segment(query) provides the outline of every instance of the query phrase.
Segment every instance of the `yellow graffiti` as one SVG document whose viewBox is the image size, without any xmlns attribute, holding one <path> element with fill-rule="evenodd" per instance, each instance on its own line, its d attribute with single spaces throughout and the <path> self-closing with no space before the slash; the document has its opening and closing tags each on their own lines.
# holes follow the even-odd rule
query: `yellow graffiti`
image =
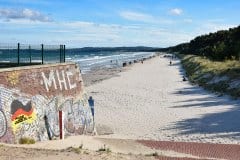
<svg viewBox="0 0 240 160">
<path fill-rule="evenodd" d="M 13 86 L 17 85 L 19 82 L 19 73 L 15 71 L 10 73 L 9 73 L 7 77 L 7 81 Z"/>
<path fill-rule="evenodd" d="M 17 116 L 15 120 L 13 120 L 11 124 L 12 124 L 12 128 L 14 132 L 15 132 L 25 124 L 32 124 L 37 118 L 36 114 L 35 113 L 34 111 L 30 116 L 25 116 L 27 115 L 22 114 L 18 116 Z"/>
</svg>

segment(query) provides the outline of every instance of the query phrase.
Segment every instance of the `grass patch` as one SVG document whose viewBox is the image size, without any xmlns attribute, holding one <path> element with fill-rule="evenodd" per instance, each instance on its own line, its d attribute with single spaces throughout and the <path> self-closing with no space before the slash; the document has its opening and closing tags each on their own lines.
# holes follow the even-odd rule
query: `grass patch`
<svg viewBox="0 0 240 160">
<path fill-rule="evenodd" d="M 110 148 L 106 147 L 106 145 L 102 146 L 104 147 L 99 148 L 97 152 L 105 152 L 110 153 L 111 152 Z"/>
<path fill-rule="evenodd" d="M 239 85 L 240 83 L 240 61 L 234 60 L 217 61 L 213 61 L 204 57 L 202 57 L 194 55 L 178 55 L 178 56 L 182 61 L 183 68 L 185 69 L 188 79 L 192 82 L 198 84 L 203 87 L 214 92 L 222 93 L 230 95 L 234 97 L 239 97 L 240 93 L 240 85 L 237 86 L 233 90 L 230 86 L 231 82 L 238 81 L 239 81 Z"/>
<path fill-rule="evenodd" d="M 76 154 L 80 154 L 82 149 L 83 149 L 83 144 L 82 144 L 78 147 L 72 147 L 72 146 L 67 148 L 66 151 L 71 152 L 75 152 Z"/>
<path fill-rule="evenodd" d="M 81 149 L 79 148 L 75 148 L 73 147 L 72 149 L 75 153 L 80 154 L 81 153 Z"/>
<path fill-rule="evenodd" d="M 35 144 L 35 140 L 31 138 L 25 137 L 19 139 L 19 144 Z"/>
</svg>

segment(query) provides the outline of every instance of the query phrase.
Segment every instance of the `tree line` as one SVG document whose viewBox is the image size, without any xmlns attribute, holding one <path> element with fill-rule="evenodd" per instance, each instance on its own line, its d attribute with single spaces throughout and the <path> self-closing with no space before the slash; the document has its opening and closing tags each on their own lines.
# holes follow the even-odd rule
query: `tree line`
<svg viewBox="0 0 240 160">
<path fill-rule="evenodd" d="M 193 54 L 203 56 L 205 56 L 213 60 L 217 60 L 220 61 L 228 59 L 235 59 L 240 60 L 240 26 L 233 28 L 228 29 L 230 30 L 225 30 L 217 31 L 217 32 L 199 36 L 192 40 L 188 43 L 183 43 L 172 47 L 166 48 L 167 51 L 172 52 L 178 52 L 182 54 Z"/>
</svg>

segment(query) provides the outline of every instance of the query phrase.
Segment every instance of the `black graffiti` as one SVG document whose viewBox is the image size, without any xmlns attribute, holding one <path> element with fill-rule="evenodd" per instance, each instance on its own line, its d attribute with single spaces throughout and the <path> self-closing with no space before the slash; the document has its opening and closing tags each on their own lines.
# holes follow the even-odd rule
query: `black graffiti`
<svg viewBox="0 0 240 160">
<path fill-rule="evenodd" d="M 31 116 L 29 117 L 23 116 L 25 115 L 22 115 L 17 117 L 15 122 L 14 123 L 15 125 L 25 121 L 32 118 Z"/>
</svg>

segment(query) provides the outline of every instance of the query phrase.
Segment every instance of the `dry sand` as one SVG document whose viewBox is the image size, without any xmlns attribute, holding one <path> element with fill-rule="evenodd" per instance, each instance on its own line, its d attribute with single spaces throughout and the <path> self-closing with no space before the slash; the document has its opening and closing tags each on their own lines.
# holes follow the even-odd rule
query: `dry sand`
<svg viewBox="0 0 240 160">
<path fill-rule="evenodd" d="M 143 155 L 122 154 L 118 153 L 106 152 L 98 152 L 87 150 L 80 149 L 76 148 L 70 148 L 62 150 L 56 150 L 42 149 L 22 148 L 16 147 L 0 146 L 0 159 L 3 160 L 103 160 L 101 159 L 108 160 L 130 160 L 128 159 L 135 160 L 151 160 L 156 159 L 152 156 L 148 157 Z"/>
<path fill-rule="evenodd" d="M 227 143 L 240 144 L 240 125 L 239 121 L 240 113 L 240 101 L 233 100 L 226 96 L 220 97 L 215 94 L 210 93 L 197 86 L 182 81 L 182 76 L 184 72 L 181 68 L 179 60 L 175 59 L 172 66 L 169 65 L 169 59 L 165 58 L 162 56 L 145 61 L 142 65 L 141 63 L 136 64 L 128 70 L 120 73 L 112 78 L 94 84 L 87 87 L 88 94 L 92 96 L 95 100 L 95 118 L 97 126 L 101 125 L 105 125 L 113 130 L 114 134 L 108 135 L 103 137 L 135 139 L 151 139 L 156 140 L 179 141 L 204 142 L 217 143 Z"/>
</svg>

